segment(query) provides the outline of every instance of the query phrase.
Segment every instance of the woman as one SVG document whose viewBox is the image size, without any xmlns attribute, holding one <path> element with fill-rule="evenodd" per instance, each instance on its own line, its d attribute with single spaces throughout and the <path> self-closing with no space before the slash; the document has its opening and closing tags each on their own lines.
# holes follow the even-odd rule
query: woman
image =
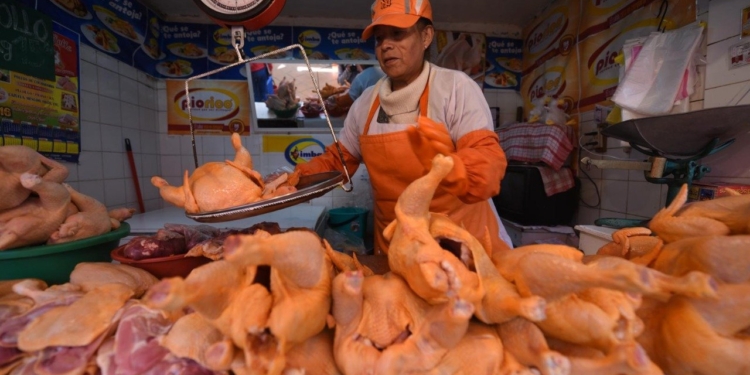
<svg viewBox="0 0 750 375">
<path fill-rule="evenodd" d="M 492 236 L 493 252 L 513 246 L 501 223 L 490 198 L 498 193 L 507 163 L 492 124 L 491 113 L 481 90 L 465 73 L 441 68 L 425 61 L 425 52 L 434 37 L 430 0 L 376 0 L 372 7 L 372 23 L 363 31 L 363 39 L 375 36 L 377 58 L 386 77 L 368 89 L 353 103 L 339 137 L 348 171 L 353 174 L 362 161 L 366 164 L 371 180 L 375 204 L 375 254 L 387 252 L 387 242 L 383 237 L 383 229 L 395 218 L 394 207 L 401 192 L 412 182 L 428 172 L 433 157 L 438 153 L 453 156 L 454 168 L 435 193 L 429 211 L 447 214 L 454 222 L 461 223 L 476 237 L 482 239 L 487 226 Z M 332 170 L 344 170 L 335 145 L 329 145 L 324 154 L 306 163 L 297 165 L 297 171 L 303 175 Z"/>
</svg>

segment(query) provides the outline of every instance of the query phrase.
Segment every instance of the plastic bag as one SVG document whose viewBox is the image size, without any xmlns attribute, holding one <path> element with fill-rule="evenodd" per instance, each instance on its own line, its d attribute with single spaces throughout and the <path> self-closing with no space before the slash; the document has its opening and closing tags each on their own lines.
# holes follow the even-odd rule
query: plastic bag
<svg viewBox="0 0 750 375">
<path fill-rule="evenodd" d="M 690 74 L 695 74 L 694 69 L 689 72 L 688 67 L 694 67 L 693 59 L 701 40 L 704 28 L 696 23 L 679 29 L 663 33 L 652 33 L 645 41 L 632 62 L 627 67 L 623 78 L 615 92 L 612 99 L 616 104 L 625 109 L 642 114 L 651 115 L 659 115 L 671 112 L 676 101 L 690 91 L 681 89 L 685 80 L 685 87 L 695 80 L 686 75 L 686 71 Z"/>
<path fill-rule="evenodd" d="M 363 239 L 347 233 L 337 231 L 329 227 L 327 227 L 324 233 L 324 238 L 331 246 L 334 250 L 351 255 L 352 253 L 363 254 L 367 253 Z"/>
</svg>

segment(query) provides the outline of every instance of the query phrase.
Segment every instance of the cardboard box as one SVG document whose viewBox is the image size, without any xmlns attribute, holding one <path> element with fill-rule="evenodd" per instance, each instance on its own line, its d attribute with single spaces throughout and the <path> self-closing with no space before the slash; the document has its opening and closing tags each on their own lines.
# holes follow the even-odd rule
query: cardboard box
<svg viewBox="0 0 750 375">
<path fill-rule="evenodd" d="M 750 185 L 744 185 L 725 183 L 720 182 L 714 183 L 702 183 L 694 182 L 691 186 L 688 195 L 688 201 L 710 200 L 731 195 L 729 189 L 733 190 L 741 194 L 750 194 Z"/>
</svg>

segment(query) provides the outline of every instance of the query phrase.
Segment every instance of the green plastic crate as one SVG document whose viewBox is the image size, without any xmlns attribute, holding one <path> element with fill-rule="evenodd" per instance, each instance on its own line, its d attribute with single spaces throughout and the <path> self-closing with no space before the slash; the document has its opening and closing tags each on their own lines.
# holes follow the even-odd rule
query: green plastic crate
<svg viewBox="0 0 750 375">
<path fill-rule="evenodd" d="M 78 263 L 87 262 L 111 262 L 110 252 L 118 246 L 121 239 L 130 233 L 130 225 L 124 221 L 118 229 L 102 235 L 62 244 L 54 245 L 45 245 L 0 251 L 0 280 L 8 280 L 26 278 L 37 278 L 43 280 L 49 284 L 60 284 L 68 282 L 70 274 Z"/>
</svg>

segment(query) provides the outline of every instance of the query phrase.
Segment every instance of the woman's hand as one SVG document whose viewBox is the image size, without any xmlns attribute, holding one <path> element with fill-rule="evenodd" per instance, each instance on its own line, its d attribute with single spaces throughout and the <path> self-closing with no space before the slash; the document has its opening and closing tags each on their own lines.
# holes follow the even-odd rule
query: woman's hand
<svg viewBox="0 0 750 375">
<path fill-rule="evenodd" d="M 444 124 L 438 123 L 426 117 L 420 116 L 418 120 L 418 126 L 408 128 L 407 133 L 411 141 L 415 153 L 424 167 L 429 170 L 431 167 L 434 156 L 438 154 L 442 154 L 447 156 L 456 151 L 455 146 L 449 132 Z"/>
</svg>

